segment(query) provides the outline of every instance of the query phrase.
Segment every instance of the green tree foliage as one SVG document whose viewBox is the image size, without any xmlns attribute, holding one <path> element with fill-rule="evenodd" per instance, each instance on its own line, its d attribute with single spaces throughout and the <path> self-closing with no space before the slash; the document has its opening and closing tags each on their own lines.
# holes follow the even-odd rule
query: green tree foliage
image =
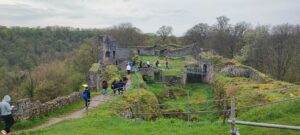
<svg viewBox="0 0 300 135">
<path fill-rule="evenodd" d="M 86 73 L 89 69 L 93 63 L 97 62 L 97 45 L 94 43 L 84 43 L 80 48 L 73 59 L 73 64 L 76 70 L 80 71 L 78 72 Z"/>
<path fill-rule="evenodd" d="M 9 94 L 15 99 L 27 97 L 44 101 L 54 98 L 62 94 L 66 94 L 74 90 L 78 90 L 80 85 L 83 81 L 85 72 L 91 61 L 95 62 L 96 45 L 93 39 L 89 40 L 85 40 L 95 36 L 102 30 L 84 29 L 77 29 L 66 27 L 27 28 L 23 27 L 13 27 L 9 28 L 1 26 L 0 31 L 0 91 L 1 95 Z M 73 60 L 77 56 L 84 66 L 78 68 L 78 71 L 75 67 L 77 66 Z M 80 49 L 79 47 L 84 42 L 87 42 Z M 79 49 L 79 54 L 74 55 L 77 51 Z M 93 52 L 88 52 L 85 50 L 93 50 Z M 29 72 L 32 72 L 33 76 L 30 76 Z"/>
</svg>

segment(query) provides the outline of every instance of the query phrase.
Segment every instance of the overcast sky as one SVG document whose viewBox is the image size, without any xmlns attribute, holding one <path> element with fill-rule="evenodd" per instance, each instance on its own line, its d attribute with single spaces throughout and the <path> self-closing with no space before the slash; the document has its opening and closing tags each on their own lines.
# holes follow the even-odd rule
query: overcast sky
<svg viewBox="0 0 300 135">
<path fill-rule="evenodd" d="M 264 24 L 280 24 L 285 23 L 296 24 L 300 24 L 300 0 L 0 0 L 0 25 L 9 26 L 28 26 L 32 27 L 39 26 L 51 26 L 55 25 L 64 26 L 68 26 L 84 28 L 102 28 L 118 24 L 124 22 L 130 22 L 135 26 L 139 28 L 144 32 L 155 32 L 161 25 L 169 25 L 173 27 L 173 34 L 180 36 L 188 29 L 198 23 L 202 22 L 210 24 L 210 25 L 215 23 L 218 16 L 224 15 L 230 18 L 230 22 L 233 23 L 245 21 L 253 25 Z"/>
</svg>

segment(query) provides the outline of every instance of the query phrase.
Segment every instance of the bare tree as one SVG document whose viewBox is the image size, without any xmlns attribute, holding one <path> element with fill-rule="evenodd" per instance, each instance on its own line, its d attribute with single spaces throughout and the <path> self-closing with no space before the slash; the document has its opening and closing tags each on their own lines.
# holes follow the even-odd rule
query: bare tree
<svg viewBox="0 0 300 135">
<path fill-rule="evenodd" d="M 208 37 L 209 31 L 210 28 L 208 24 L 204 23 L 200 23 L 196 25 L 189 29 L 186 33 L 184 37 L 185 43 L 189 44 L 194 43 L 201 47 L 204 47 L 205 41 L 206 41 Z"/>
<path fill-rule="evenodd" d="M 159 35 L 163 42 L 164 43 L 165 43 L 168 37 L 172 34 L 172 30 L 173 30 L 171 26 L 167 26 L 163 25 L 165 26 L 160 27 L 156 33 Z"/>
<path fill-rule="evenodd" d="M 125 47 L 132 46 L 137 46 L 144 45 L 145 41 L 145 37 L 141 30 L 135 27 L 130 23 L 122 23 L 120 24 L 115 26 L 107 30 L 107 33 L 115 38 L 121 46 Z"/>
</svg>

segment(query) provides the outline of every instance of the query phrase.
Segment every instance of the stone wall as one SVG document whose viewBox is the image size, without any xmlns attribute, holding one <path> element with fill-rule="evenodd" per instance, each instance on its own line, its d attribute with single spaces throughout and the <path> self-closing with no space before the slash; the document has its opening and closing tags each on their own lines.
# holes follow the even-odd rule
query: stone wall
<svg viewBox="0 0 300 135">
<path fill-rule="evenodd" d="M 152 77 L 153 79 L 154 77 L 154 72 L 153 68 L 139 68 L 140 73 L 143 75 L 147 75 Z"/>
<path fill-rule="evenodd" d="M 184 77 L 170 76 L 162 76 L 162 81 L 167 83 L 174 84 L 183 84 L 184 85 L 186 81 L 186 78 Z"/>
<path fill-rule="evenodd" d="M 100 80 L 99 77 L 96 72 L 89 71 L 87 76 L 87 80 L 89 88 L 92 89 L 96 89 L 94 90 L 98 91 L 100 86 L 99 81 Z"/>
<path fill-rule="evenodd" d="M 75 92 L 67 96 L 61 97 L 57 97 L 56 99 L 43 103 L 42 103 L 39 101 L 35 101 L 33 102 L 29 99 L 23 99 L 12 103 L 15 107 L 13 110 L 13 115 L 16 121 L 17 120 L 25 120 L 33 118 L 39 116 L 47 114 L 57 109 L 66 105 L 68 105 L 77 101 L 81 100 L 81 92 Z"/>
<path fill-rule="evenodd" d="M 203 69 L 204 65 L 206 65 L 207 69 L 206 75 L 202 78 L 202 82 L 204 82 L 210 84 L 212 83 L 214 78 L 215 74 L 219 72 L 219 69 L 214 66 L 208 59 L 200 59 L 199 62 L 199 67 Z"/>
<path fill-rule="evenodd" d="M 261 82 L 266 82 L 266 77 L 262 76 L 264 75 L 259 73 L 259 72 L 252 68 L 248 67 L 240 67 L 233 65 L 228 65 L 224 67 L 221 70 L 221 72 L 225 73 L 226 76 L 231 77 L 242 77 L 249 78 L 256 81 Z"/>
<path fill-rule="evenodd" d="M 193 48 L 191 45 L 190 47 L 182 48 L 183 49 L 170 50 L 166 50 L 162 53 L 161 54 L 162 56 L 169 57 L 182 57 L 188 55 L 192 55 L 193 53 Z"/>
</svg>

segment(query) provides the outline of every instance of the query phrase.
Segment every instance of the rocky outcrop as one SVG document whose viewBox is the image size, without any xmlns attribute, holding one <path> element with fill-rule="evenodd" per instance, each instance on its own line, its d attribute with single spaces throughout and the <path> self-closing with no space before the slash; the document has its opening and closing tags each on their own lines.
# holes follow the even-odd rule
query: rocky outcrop
<svg viewBox="0 0 300 135">
<path fill-rule="evenodd" d="M 42 103 L 39 101 L 34 101 L 34 102 L 29 99 L 23 99 L 12 103 L 15 107 L 13 110 L 13 115 L 16 121 L 17 120 L 25 120 L 33 118 L 39 116 L 47 114 L 53 111 L 58 108 L 75 102 L 80 100 L 81 98 L 81 92 L 75 92 L 67 96 L 61 97 L 57 97 L 56 99 L 43 103 Z"/>
</svg>

